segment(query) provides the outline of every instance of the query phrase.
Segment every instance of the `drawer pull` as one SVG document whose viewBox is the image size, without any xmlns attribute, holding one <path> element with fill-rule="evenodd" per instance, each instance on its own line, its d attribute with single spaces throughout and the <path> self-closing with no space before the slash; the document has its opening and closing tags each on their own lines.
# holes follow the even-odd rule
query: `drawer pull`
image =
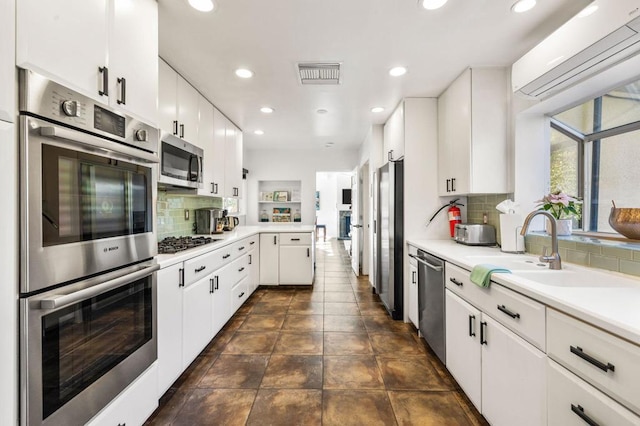
<svg viewBox="0 0 640 426">
<path fill-rule="evenodd" d="M 571 411 L 575 413 L 578 416 L 586 423 L 590 426 L 599 426 L 599 424 L 593 420 L 586 414 L 585 414 L 583 406 L 571 404 Z"/>
<path fill-rule="evenodd" d="M 242 298 L 244 296 L 245 292 L 243 292 L 237 297 Z"/>
<path fill-rule="evenodd" d="M 518 319 L 520 318 L 520 314 L 511 312 L 508 308 L 505 307 L 505 305 L 498 305 L 497 308 L 500 311 L 504 313 L 514 319 Z"/>
<path fill-rule="evenodd" d="M 250 245 L 254 245 L 255 243 L 255 241 L 251 241 L 250 244 Z"/>
<path fill-rule="evenodd" d="M 487 344 L 486 335 L 486 331 L 487 322 L 482 321 L 480 324 L 480 344 Z"/>
<path fill-rule="evenodd" d="M 204 265 L 200 267 L 195 269 L 195 273 L 198 273 L 204 271 L 206 269 L 206 265 L 205 267 Z"/>
<path fill-rule="evenodd" d="M 300 238 L 291 238 L 291 241 L 300 241 Z"/>
<path fill-rule="evenodd" d="M 238 268 L 238 272 L 241 272 L 245 270 L 244 266 L 243 268 L 242 266 L 239 270 Z"/>
<path fill-rule="evenodd" d="M 232 255 L 229 254 L 224 255 L 222 256 L 223 260 L 228 258 Z"/>
<path fill-rule="evenodd" d="M 240 251 L 241 251 L 245 249 L 245 246 L 242 246 L 237 249 Z"/>
<path fill-rule="evenodd" d="M 469 315 L 469 336 L 472 337 L 476 336 L 475 331 L 475 315 Z"/>
<path fill-rule="evenodd" d="M 587 354 L 583 352 L 582 348 L 578 347 L 570 346 L 570 351 L 574 354 L 605 372 L 609 371 L 607 370 L 615 371 L 615 366 L 610 363 L 604 363 Z"/>
<path fill-rule="evenodd" d="M 463 285 L 463 282 L 459 281 L 454 278 L 450 278 L 449 281 L 460 287 L 464 286 Z"/>
</svg>

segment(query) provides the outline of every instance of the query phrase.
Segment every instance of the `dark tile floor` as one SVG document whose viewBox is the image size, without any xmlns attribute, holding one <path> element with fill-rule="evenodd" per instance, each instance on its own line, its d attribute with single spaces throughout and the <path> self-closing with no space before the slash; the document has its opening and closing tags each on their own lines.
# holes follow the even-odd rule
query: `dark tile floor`
<svg viewBox="0 0 640 426">
<path fill-rule="evenodd" d="M 316 280 L 313 287 L 259 288 L 162 398 L 159 407 L 146 424 L 151 425 L 303 425 L 487 425 L 485 421 L 460 390 L 445 368 L 424 343 L 411 325 L 390 319 L 376 295 L 372 294 L 367 278 L 357 279 L 351 270 L 349 258 L 341 242 L 331 240 L 317 244 Z"/>
</svg>

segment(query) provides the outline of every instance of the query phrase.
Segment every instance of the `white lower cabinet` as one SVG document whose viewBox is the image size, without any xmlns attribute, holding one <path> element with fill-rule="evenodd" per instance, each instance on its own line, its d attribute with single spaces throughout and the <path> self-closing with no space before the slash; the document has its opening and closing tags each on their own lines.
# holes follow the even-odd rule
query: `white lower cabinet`
<svg viewBox="0 0 640 426">
<path fill-rule="evenodd" d="M 251 248 L 248 254 L 248 262 L 249 274 L 248 287 L 251 294 L 257 289 L 260 283 L 260 250 L 257 248 Z"/>
<path fill-rule="evenodd" d="M 156 393 L 158 382 L 158 367 L 157 362 L 153 364 L 122 392 L 106 407 L 96 415 L 93 419 L 87 423 L 91 426 L 140 425 L 144 424 L 146 420 L 155 410 L 158 406 L 158 397 Z"/>
<path fill-rule="evenodd" d="M 446 294 L 446 366 L 477 408 L 493 426 L 512 425 L 546 425 L 546 355 L 497 321 L 447 289 Z"/>
<path fill-rule="evenodd" d="M 555 362 L 550 359 L 547 361 L 548 381 L 548 426 L 555 426 L 612 425 L 623 426 L 640 425 L 640 418 L 636 415 L 586 382 Z"/>
<path fill-rule="evenodd" d="M 183 290 L 181 284 L 181 277 L 183 264 L 181 263 L 159 270 L 157 275 L 158 289 L 157 293 L 158 309 L 157 321 L 158 335 L 157 347 L 158 355 L 158 394 L 162 395 L 175 381 L 183 371 L 182 352 L 183 316 L 183 308 L 182 304 Z"/>
<path fill-rule="evenodd" d="M 311 284 L 313 277 L 313 266 L 310 246 L 299 246 L 293 245 L 289 246 L 281 245 L 280 250 L 280 256 L 279 261 L 280 279 L 279 283 L 285 285 Z"/>
<path fill-rule="evenodd" d="M 208 319 L 212 317 L 211 285 L 211 275 L 209 275 L 185 287 L 183 295 L 183 341 L 182 345 L 183 357 L 183 368 L 187 368 L 211 339 L 213 337 L 212 330 L 212 323 Z"/>
<path fill-rule="evenodd" d="M 265 233 L 260 235 L 260 285 L 278 285 L 279 281 L 279 234 L 275 233 Z"/>
<path fill-rule="evenodd" d="M 313 233 L 266 233 L 260 235 L 260 285 L 313 285 L 314 273 L 314 252 Z"/>
<path fill-rule="evenodd" d="M 492 426 L 511 425 L 545 425 L 547 421 L 546 398 L 546 355 L 484 313 L 480 325 L 480 334 L 482 349 L 482 413 Z"/>
<path fill-rule="evenodd" d="M 410 261 L 409 271 L 410 275 L 409 288 L 409 296 L 408 300 L 409 304 L 408 311 L 408 317 L 411 323 L 417 328 L 419 328 L 419 320 L 418 297 L 418 274 L 417 263 L 415 259 L 411 258 Z"/>
</svg>

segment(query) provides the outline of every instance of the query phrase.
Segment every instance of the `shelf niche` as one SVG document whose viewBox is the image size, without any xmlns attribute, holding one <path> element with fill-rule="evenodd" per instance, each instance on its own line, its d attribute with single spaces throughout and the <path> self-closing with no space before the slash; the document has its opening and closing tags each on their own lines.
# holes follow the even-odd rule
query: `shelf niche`
<svg viewBox="0 0 640 426">
<path fill-rule="evenodd" d="M 270 180 L 262 180 L 258 182 L 258 219 L 260 223 L 300 223 L 302 220 L 300 211 L 301 209 L 301 180 L 274 181 Z"/>
</svg>

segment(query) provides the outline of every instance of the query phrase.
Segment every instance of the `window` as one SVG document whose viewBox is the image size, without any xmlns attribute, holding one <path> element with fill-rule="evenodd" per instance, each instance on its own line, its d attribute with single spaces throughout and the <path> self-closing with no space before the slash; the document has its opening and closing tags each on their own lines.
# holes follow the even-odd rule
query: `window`
<svg viewBox="0 0 640 426">
<path fill-rule="evenodd" d="M 586 231 L 601 232 L 616 232 L 607 224 L 613 199 L 618 207 L 640 207 L 640 193 L 637 189 L 640 177 L 640 80 L 612 91 L 599 97 L 559 113 L 551 117 L 550 164 L 551 191 L 561 190 L 571 195 L 579 196 L 584 198 L 582 223 L 575 224 Z"/>
</svg>

